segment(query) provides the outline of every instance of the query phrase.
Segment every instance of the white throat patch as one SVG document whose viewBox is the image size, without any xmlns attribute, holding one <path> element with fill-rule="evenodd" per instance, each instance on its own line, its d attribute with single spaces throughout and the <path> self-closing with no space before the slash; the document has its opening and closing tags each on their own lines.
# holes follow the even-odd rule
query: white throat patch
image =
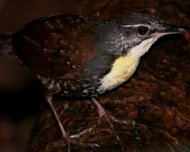
<svg viewBox="0 0 190 152">
<path fill-rule="evenodd" d="M 156 36 L 145 40 L 138 45 L 132 48 L 129 53 L 129 54 L 127 55 L 132 56 L 139 58 L 144 55 L 157 40 L 160 36 L 161 35 L 157 36 Z"/>
</svg>

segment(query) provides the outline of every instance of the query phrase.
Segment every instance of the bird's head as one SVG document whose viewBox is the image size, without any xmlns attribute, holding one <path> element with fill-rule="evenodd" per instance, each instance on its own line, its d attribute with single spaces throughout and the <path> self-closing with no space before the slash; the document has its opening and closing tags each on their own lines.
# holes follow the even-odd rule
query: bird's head
<svg viewBox="0 0 190 152">
<path fill-rule="evenodd" d="M 171 34 L 180 33 L 184 31 L 184 29 L 173 26 L 166 24 L 163 20 L 158 17 L 152 15 L 144 14 L 140 14 L 134 13 L 120 18 L 112 19 L 106 22 L 103 26 L 104 31 L 101 32 L 102 39 L 101 44 L 101 48 L 100 50 L 104 53 L 111 54 L 114 58 L 111 64 L 111 69 L 101 80 L 101 85 L 98 89 L 98 93 L 103 93 L 107 90 L 111 90 L 111 89 L 115 88 L 126 81 L 132 76 L 136 69 L 139 63 L 141 55 L 142 57 L 157 39 L 165 35 Z"/>
<path fill-rule="evenodd" d="M 132 13 L 122 17 L 109 20 L 106 25 L 106 29 L 104 28 L 105 32 L 102 32 L 104 36 L 103 37 L 105 41 L 104 46 L 108 48 L 109 53 L 111 53 L 117 55 L 132 55 L 137 57 L 141 57 L 144 53 L 148 51 L 152 44 L 159 38 L 165 35 L 172 34 L 174 34 L 184 32 L 184 29 L 167 24 L 161 19 L 159 17 L 152 15 L 148 14 Z"/>
</svg>

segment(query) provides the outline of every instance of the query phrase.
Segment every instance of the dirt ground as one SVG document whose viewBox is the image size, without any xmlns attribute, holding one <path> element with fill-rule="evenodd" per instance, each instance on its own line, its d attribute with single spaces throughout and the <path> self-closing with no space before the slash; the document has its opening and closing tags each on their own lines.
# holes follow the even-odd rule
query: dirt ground
<svg viewBox="0 0 190 152">
<path fill-rule="evenodd" d="M 180 35 L 170 36 L 160 39 L 142 59 L 141 63 L 137 71 L 130 80 L 120 87 L 100 97 L 99 100 L 109 114 L 121 120 L 125 120 L 127 124 L 121 124 L 113 121 L 115 128 L 120 140 L 117 140 L 109 126 L 103 118 L 100 126 L 99 126 L 90 133 L 84 135 L 78 140 L 84 143 L 95 143 L 99 145 L 99 148 L 93 148 L 77 146 L 72 146 L 72 151 L 77 152 L 168 152 L 190 152 L 190 117 L 189 113 L 190 109 L 190 38 L 189 30 L 190 20 L 190 2 L 187 0 L 165 0 L 161 1 L 157 0 L 153 1 L 149 0 L 96 0 L 92 1 L 88 0 L 73 4 L 74 11 L 69 8 L 68 12 L 74 12 L 85 15 L 103 18 L 107 18 L 130 12 L 139 12 L 155 14 L 161 17 L 169 23 L 176 25 L 183 25 L 187 30 L 184 35 Z M 54 96 L 54 104 L 59 114 L 63 124 L 69 134 L 75 134 L 93 125 L 98 120 L 98 115 L 95 106 L 90 99 L 65 99 Z M 47 106 L 43 106 L 40 111 L 30 134 L 28 152 L 55 152 L 67 151 L 67 146 L 61 138 L 60 132 L 52 116 L 48 111 Z M 22 20 L 16 26 L 7 28 L 14 30 L 20 27 Z M 40 94 L 39 96 L 40 102 L 44 101 Z M 41 86 L 37 82 L 36 87 Z M 1 26 L 3 30 L 6 26 Z M 7 46 L 12 45 L 8 42 Z M 40 12 L 38 15 L 41 16 Z"/>
</svg>

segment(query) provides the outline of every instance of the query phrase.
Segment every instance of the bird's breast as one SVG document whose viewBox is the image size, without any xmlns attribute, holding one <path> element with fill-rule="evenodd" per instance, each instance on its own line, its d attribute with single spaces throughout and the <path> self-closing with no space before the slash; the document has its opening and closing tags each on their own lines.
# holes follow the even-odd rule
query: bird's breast
<svg viewBox="0 0 190 152">
<path fill-rule="evenodd" d="M 131 56 L 129 56 L 125 55 L 127 56 L 122 56 L 116 59 L 112 65 L 112 67 L 108 74 L 104 76 L 101 80 L 101 84 L 97 90 L 97 92 L 101 94 L 108 90 L 111 90 L 117 87 L 126 81 L 132 76 L 136 69 L 139 63 L 139 60 L 141 59 Z"/>
</svg>

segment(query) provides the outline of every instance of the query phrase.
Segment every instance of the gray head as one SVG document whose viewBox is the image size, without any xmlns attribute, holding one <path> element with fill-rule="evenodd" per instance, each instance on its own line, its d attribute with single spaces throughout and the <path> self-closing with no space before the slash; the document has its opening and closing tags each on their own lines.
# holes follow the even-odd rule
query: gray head
<svg viewBox="0 0 190 152">
<path fill-rule="evenodd" d="M 112 19 L 106 22 L 106 27 L 104 27 L 104 34 L 102 34 L 104 38 L 104 48 L 108 48 L 107 49 L 111 54 L 113 53 L 118 55 L 133 54 L 138 56 L 138 57 L 142 56 L 145 52 L 147 52 L 153 43 L 160 37 L 165 35 L 179 33 L 184 31 L 183 29 L 164 23 L 164 21 L 158 17 L 153 15 L 147 14 L 132 13 L 132 14 L 125 15 L 127 16 Z"/>
</svg>

